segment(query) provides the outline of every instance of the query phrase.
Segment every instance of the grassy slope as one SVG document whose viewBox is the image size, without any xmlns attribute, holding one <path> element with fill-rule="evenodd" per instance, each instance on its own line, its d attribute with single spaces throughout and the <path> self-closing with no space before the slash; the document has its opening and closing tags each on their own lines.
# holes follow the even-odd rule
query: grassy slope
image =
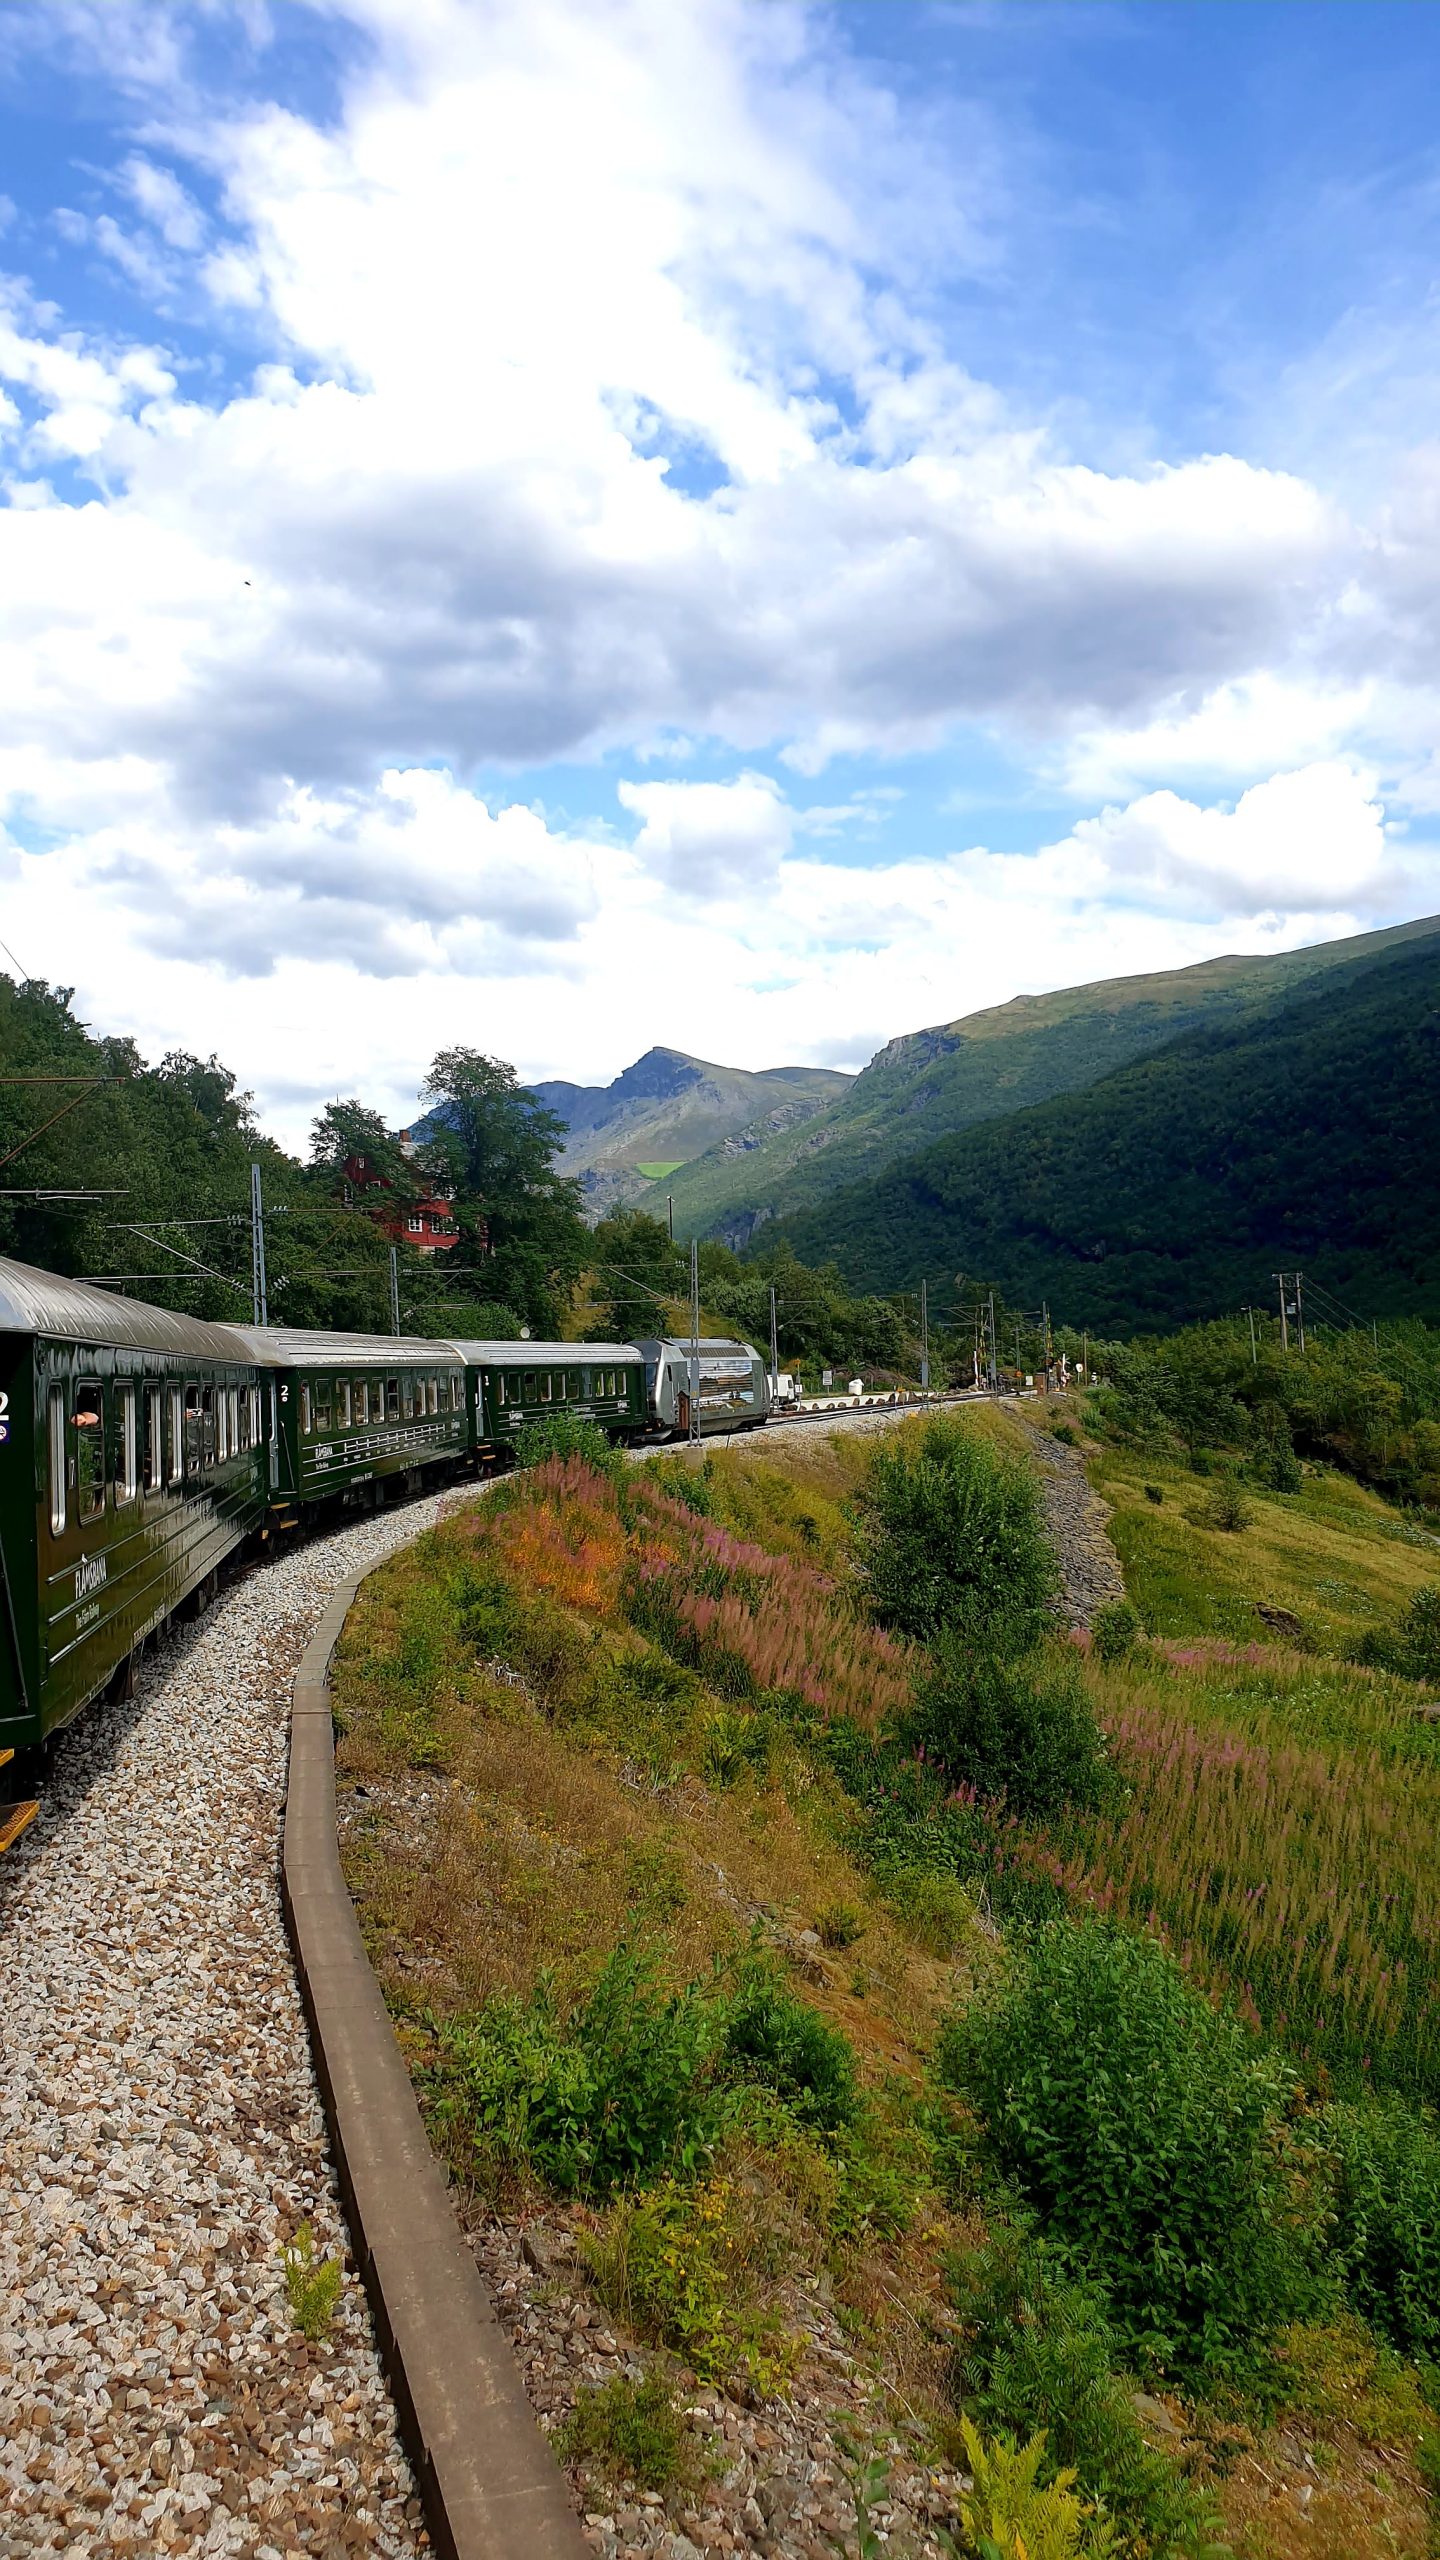
<svg viewBox="0 0 1440 2560">
<path fill-rule="evenodd" d="M 469 1535 L 464 1518 L 372 1579 L 348 1627 L 339 1668 L 347 1866 L 372 1954 L 414 2060 L 428 2057 L 424 2013 L 467 2010 L 497 1991 L 525 1992 L 549 1969 L 563 1998 L 593 1976 L 598 1955 L 639 1918 L 658 1933 L 671 1979 L 682 1982 L 736 1947 L 757 1914 L 773 1943 L 799 1957 L 795 1986 L 851 2039 L 870 2087 L 917 2084 L 940 2015 L 994 1959 L 987 1932 L 963 1927 L 946 1962 L 845 1851 L 827 1790 L 786 1762 L 722 1787 L 694 1775 L 705 1724 L 677 1730 L 657 1761 L 652 1738 L 576 1727 L 525 1688 L 437 1651 L 429 1596 Z M 1227 1536 L 1190 1520 L 1207 1487 L 1163 1460 L 1109 1450 L 1092 1453 L 1134 1597 L 1158 1635 L 1257 1636 L 1256 1597 L 1295 1610 L 1319 1647 L 1309 1656 L 1266 1637 L 1257 1662 L 1089 1664 L 1102 1713 L 1174 1716 L 1265 1744 L 1319 1743 L 1336 1777 L 1401 1755 L 1416 1729 L 1407 1685 L 1351 1673 L 1328 1649 L 1403 1600 L 1430 1568 L 1399 1515 L 1335 1477 L 1314 1477 L 1296 1498 L 1257 1497 L 1253 1527 Z M 1296 2342 L 1301 2396 L 1277 2431 L 1242 2449 L 1222 2493 L 1239 2560 L 1370 2560 L 1425 2551 L 1426 2524 L 1411 2468 L 1394 2450 L 1414 2424 L 1414 2401 L 1353 2332 L 1315 2332 Z M 848 2341 L 886 2400 L 894 2393 L 944 2435 L 946 2334 L 937 2262 L 958 2234 L 937 2200 L 917 2237 L 871 2242 L 831 2272 Z M 864 1443 L 795 1433 L 711 1456 L 711 1475 L 731 1527 L 770 1551 L 843 1572 L 850 1542 L 845 1502 L 864 1464 Z M 862 1930 L 850 1948 L 801 1952 L 800 1933 L 849 1906 Z M 1263 1873 L 1276 1855 L 1261 1829 L 1253 1843 Z M 1427 1764 L 1405 1782 L 1430 1793 L 1437 1775 Z M 1005 1436 L 1004 1415 L 982 1422 Z"/>
<path fill-rule="evenodd" d="M 1229 956 L 1187 968 L 1030 996 L 888 1043 L 840 1099 L 802 1126 L 769 1137 L 749 1130 L 744 1147 L 712 1147 L 670 1181 L 678 1227 L 685 1233 L 747 1229 L 756 1208 L 787 1215 L 805 1211 L 842 1186 L 873 1179 L 892 1164 L 955 1131 L 1090 1085 L 1134 1058 L 1208 1021 L 1226 1018 L 1261 996 L 1437 927 L 1433 919 L 1302 951 L 1260 958 Z"/>
<path fill-rule="evenodd" d="M 1332 1290 L 1379 1313 L 1440 1314 L 1440 1198 L 1434 1174 L 1440 1137 L 1440 937 L 1334 974 L 1321 990 L 1306 985 L 1221 1027 L 1198 1032 L 1093 1087 L 942 1142 L 873 1183 L 837 1194 L 809 1215 L 783 1221 L 779 1231 L 810 1261 L 832 1253 L 853 1284 L 885 1290 L 981 1272 L 1020 1305 L 1048 1298 L 1068 1321 L 1113 1330 L 1186 1321 L 1269 1296 L 1276 1267 L 1301 1265 Z"/>
</svg>

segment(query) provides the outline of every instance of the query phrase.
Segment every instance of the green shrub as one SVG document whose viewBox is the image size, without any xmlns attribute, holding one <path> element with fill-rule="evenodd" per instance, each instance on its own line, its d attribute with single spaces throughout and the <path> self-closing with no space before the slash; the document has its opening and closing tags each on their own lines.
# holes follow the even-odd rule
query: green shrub
<svg viewBox="0 0 1440 2560">
<path fill-rule="evenodd" d="M 842 1901 L 827 1906 L 816 1914 L 815 1927 L 823 1945 L 834 1950 L 843 1950 L 855 1944 L 864 1933 L 867 1925 L 865 1913 L 856 1906 Z"/>
<path fill-rule="evenodd" d="M 934 1645 L 931 1669 L 918 1682 L 916 1707 L 905 1733 L 952 1784 L 972 1787 L 982 1798 L 1000 1798 L 1023 1820 L 1046 1817 L 1068 1803 L 1092 1810 L 1103 1801 L 1111 1783 L 1103 1737 L 1074 1652 L 1005 1657 L 971 1649 L 962 1638 L 943 1634 Z"/>
<path fill-rule="evenodd" d="M 1116 2342 L 1094 2290 L 1062 2267 L 1044 2243 L 1012 2226 L 1000 2225 L 986 2245 L 956 2261 L 950 2271 L 952 2296 L 966 2336 L 955 2362 L 954 2387 L 965 2410 L 987 2430 L 1023 2438 L 1043 2429 L 1046 2442 L 1041 2477 L 1072 2469 L 1084 2496 L 1153 2554 L 1201 2554 L 1213 2549 L 1214 2522 L 1168 2458 L 1146 2441 L 1127 2387 L 1113 2370 Z"/>
<path fill-rule="evenodd" d="M 1143 1631 L 1140 1615 L 1130 1601 L 1123 1598 L 1101 1604 L 1096 1610 L 1091 1621 L 1091 1633 L 1094 1650 L 1101 1662 L 1112 1663 L 1122 1660 L 1132 1653 Z"/>
<path fill-rule="evenodd" d="M 927 1424 L 917 1442 L 876 1446 L 858 1505 L 858 1553 L 874 1613 L 883 1623 L 924 1642 L 952 1628 L 989 1645 L 1016 1649 L 1036 1641 L 1057 1581 L 1035 1480 L 1023 1461 L 1004 1458 L 976 1432 L 938 1417 Z"/>
<path fill-rule="evenodd" d="M 1073 2495 L 1074 2469 L 1061 2470 L 1044 2486 L 1038 2477 L 1046 2456 L 1046 2437 L 1042 2429 L 1023 2447 L 1003 2435 L 987 2445 L 968 2419 L 963 2426 L 963 2441 L 971 2482 L 970 2493 L 961 2498 L 961 2514 L 979 2560 L 1107 2560 L 1120 2549 L 1112 2524 L 1088 2520 L 1085 2506 Z"/>
<path fill-rule="evenodd" d="M 953 1958 L 975 1925 L 976 1893 L 946 1868 L 899 1863 L 886 1866 L 880 1883 L 886 1903 L 917 1943 L 940 1958 Z"/>
<path fill-rule="evenodd" d="M 318 2343 L 329 2333 L 344 2283 L 339 2260 L 318 2256 L 312 2226 L 307 2222 L 301 2224 L 283 2248 L 282 2255 L 287 2297 L 294 2322 L 308 2341 Z"/>
<path fill-rule="evenodd" d="M 678 2350 L 702 2381 L 725 2385 L 741 2372 L 762 2396 L 779 2390 L 790 2377 L 804 2342 L 786 2332 L 781 2315 L 760 2301 L 755 2276 L 755 2236 L 746 2217 L 752 2206 L 729 2179 L 713 2177 L 694 2187 L 667 2177 L 648 2191 L 620 2202 L 585 2251 L 602 2297 L 630 2327 Z"/>
<path fill-rule="evenodd" d="M 643 2490 L 664 2491 L 692 2469 L 690 2441 L 669 2389 L 659 2376 L 649 2372 L 637 2381 L 621 2374 L 603 2386 L 581 2389 L 573 2414 L 556 2436 L 557 2449 L 566 2462 L 583 2463 L 611 2483 L 633 2482 Z"/>
<path fill-rule="evenodd" d="M 1271 2137 L 1289 2086 L 1281 2065 L 1263 2054 L 1233 2017 L 1214 2011 L 1157 1941 L 1100 1921 L 1061 1919 L 1040 1926 L 995 1989 L 955 2023 L 942 2041 L 940 2069 L 980 2112 L 993 2158 L 1102 2284 L 1127 2352 L 1146 2365 L 1206 2376 L 1253 2369 L 1257 2344 L 1303 2304 L 1300 2247 L 1286 2226 Z"/>
<path fill-rule="evenodd" d="M 846 2038 L 785 1987 L 766 1960 L 752 1955 L 741 1962 L 734 1989 L 725 2004 L 723 2067 L 734 2080 L 774 2090 L 801 2123 L 827 2134 L 853 2122 L 859 2109 L 853 2054 Z"/>
<path fill-rule="evenodd" d="M 1401 2352 L 1421 2362 L 1440 2363 L 1440 2121 L 1400 2100 L 1375 2099 L 1360 2104 L 1332 2106 L 1324 2112 L 1321 2135 L 1336 2166 L 1332 2252 L 1352 2302 Z"/>
<path fill-rule="evenodd" d="M 1062 1421 L 1051 1426 L 1050 1435 L 1055 1441 L 1069 1448 L 1078 1447 L 1077 1434 L 1070 1423 Z"/>
<path fill-rule="evenodd" d="M 1204 1525 L 1227 1532 L 1238 1532 L 1249 1526 L 1253 1515 L 1238 1479 L 1232 1472 L 1218 1477 L 1201 1516 Z"/>
<path fill-rule="evenodd" d="M 1144 1496 L 1149 1503 L 1156 1505 L 1162 1505 L 1165 1499 L 1163 1487 L 1148 1482 L 1143 1485 Z"/>
<path fill-rule="evenodd" d="M 671 2166 L 690 2171 L 709 2156 L 724 2117 L 714 2065 L 724 2026 L 716 2006 L 694 1985 L 667 1997 L 655 1988 L 653 1957 L 623 1942 L 610 1956 L 588 2000 L 562 2023 L 544 1984 L 529 2001 L 495 1998 L 472 2019 L 450 2020 L 441 2029 L 441 2122 L 467 2140 L 482 2163 L 487 2155 L 527 2164 L 557 2189 L 605 2193 Z"/>
<path fill-rule="evenodd" d="M 626 1468 L 623 1455 L 615 1449 L 603 1425 L 563 1410 L 521 1422 L 515 1434 L 516 1463 L 526 1469 L 550 1459 L 580 1458 L 603 1473 L 619 1478 Z"/>
<path fill-rule="evenodd" d="M 1295 1494 L 1302 1489 L 1303 1479 L 1300 1466 L 1288 1434 L 1263 1449 L 1253 1464 L 1258 1480 L 1278 1494 Z"/>
<path fill-rule="evenodd" d="M 1415 1592 L 1394 1628 L 1369 1631 L 1359 1644 L 1358 1657 L 1411 1679 L 1428 1682 L 1440 1681 L 1440 1589 L 1426 1585 Z"/>
</svg>

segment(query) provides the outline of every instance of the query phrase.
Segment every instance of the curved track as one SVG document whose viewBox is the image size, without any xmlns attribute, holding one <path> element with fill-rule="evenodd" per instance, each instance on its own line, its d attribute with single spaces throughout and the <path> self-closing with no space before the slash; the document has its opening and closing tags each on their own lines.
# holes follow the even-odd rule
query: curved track
<svg viewBox="0 0 1440 2560">
<path fill-rule="evenodd" d="M 285 1786 L 290 1676 L 332 1589 L 425 1526 L 448 1498 L 440 1493 L 310 1542 L 234 1583 L 203 1621 L 148 1662 L 130 1705 L 94 1709 L 58 1744 L 39 1819 L 0 1871 L 0 1921 L 12 1948 L 0 2037 L 0 2505 L 3 2560 L 54 2554 L 410 2555 L 426 2546 L 360 2286 L 349 2270 L 329 2335 L 310 2346 L 290 2318 L 280 2250 L 306 2220 L 322 2252 L 343 2256 L 345 2241 L 277 1886 L 277 1848 Z"/>
</svg>

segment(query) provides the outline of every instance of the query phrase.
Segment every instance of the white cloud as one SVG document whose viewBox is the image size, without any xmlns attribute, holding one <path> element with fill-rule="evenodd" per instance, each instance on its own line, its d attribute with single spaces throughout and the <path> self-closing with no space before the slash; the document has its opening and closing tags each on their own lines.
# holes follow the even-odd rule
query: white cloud
<svg viewBox="0 0 1440 2560">
<path fill-rule="evenodd" d="M 704 899 L 713 892 L 762 892 L 774 877 L 793 839 L 795 817 L 772 778 L 747 772 L 731 783 L 658 782 L 637 784 L 621 780 L 617 790 L 621 805 L 643 821 L 633 847 L 638 861 L 672 887 Z"/>
<path fill-rule="evenodd" d="M 1395 806 L 1395 771 L 1368 734 L 1390 726 L 1422 806 L 1432 717 L 1439 476 L 1419 464 L 1377 530 L 1358 528 L 1309 481 L 1222 452 L 1097 471 L 967 371 L 926 315 L 928 282 L 988 268 L 1003 182 L 998 138 L 979 122 L 958 183 L 913 110 L 848 63 L 831 18 L 777 0 L 315 0 L 355 50 L 333 117 L 202 96 L 180 12 L 67 0 L 50 14 L 93 72 L 124 28 L 127 78 L 145 91 L 145 143 L 116 157 L 112 214 L 71 218 L 145 292 L 184 291 L 257 359 L 242 391 L 207 392 L 161 343 L 111 343 L 12 285 L 0 305 L 0 428 L 14 473 L 0 517 L 0 815 L 19 871 L 5 910 L 26 957 L 151 1045 L 219 1045 L 262 1090 L 373 1087 L 403 1112 L 436 1045 L 469 1037 L 539 1072 L 611 1073 L 652 1039 L 757 1064 L 804 1056 L 857 1063 L 894 1032 L 1033 988 L 1341 932 L 1404 893 L 1377 795 Z M 1016 743 L 1097 813 L 1032 855 L 963 850 L 863 867 L 816 851 L 875 818 L 861 778 L 804 814 L 758 761 L 813 773 L 835 756 L 935 746 L 964 722 Z M 476 796 L 477 769 L 623 748 L 622 828 L 570 826 Z M 649 779 L 657 765 L 725 751 L 747 767 L 731 780 Z"/>
</svg>

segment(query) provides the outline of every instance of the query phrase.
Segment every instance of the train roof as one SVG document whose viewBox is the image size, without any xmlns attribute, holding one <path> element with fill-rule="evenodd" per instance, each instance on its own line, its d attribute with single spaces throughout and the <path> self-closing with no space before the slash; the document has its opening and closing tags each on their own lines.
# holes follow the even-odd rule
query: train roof
<svg viewBox="0 0 1440 2560">
<path fill-rule="evenodd" d="M 459 1341 L 454 1346 L 469 1366 L 520 1366 L 550 1364 L 638 1363 L 643 1356 L 635 1344 L 581 1342 L 493 1341 Z"/>
<path fill-rule="evenodd" d="M 154 1349 L 233 1363 L 247 1361 L 251 1356 L 238 1332 L 227 1325 L 208 1323 L 143 1301 L 121 1297 L 92 1283 L 63 1277 L 7 1258 L 0 1258 L 0 1332 L 43 1336 L 107 1346 Z"/>
<path fill-rule="evenodd" d="M 717 1352 L 742 1353 L 753 1359 L 760 1356 L 753 1345 L 737 1337 L 699 1337 L 694 1346 L 700 1353 Z M 647 1339 L 639 1347 L 648 1361 L 665 1352 L 674 1352 L 688 1356 L 692 1349 L 692 1338 L 687 1335 Z"/>
<path fill-rule="evenodd" d="M 275 1368 L 312 1367 L 340 1369 L 362 1367 L 386 1369 L 454 1364 L 461 1348 L 452 1341 L 400 1336 L 337 1332 L 301 1328 L 238 1326 L 225 1329 L 244 1347 L 242 1356 L 259 1366 Z"/>
</svg>

